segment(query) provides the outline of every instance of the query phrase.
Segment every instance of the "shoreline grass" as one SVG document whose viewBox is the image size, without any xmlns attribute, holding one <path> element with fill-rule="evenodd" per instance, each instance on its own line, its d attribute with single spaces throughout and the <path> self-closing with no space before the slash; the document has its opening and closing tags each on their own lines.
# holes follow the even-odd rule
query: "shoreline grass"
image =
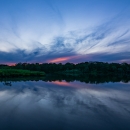
<svg viewBox="0 0 130 130">
<path fill-rule="evenodd" d="M 0 69 L 0 77 L 23 77 L 36 76 L 43 76 L 46 74 L 44 72 L 34 71 L 27 70 L 17 69 Z"/>
</svg>

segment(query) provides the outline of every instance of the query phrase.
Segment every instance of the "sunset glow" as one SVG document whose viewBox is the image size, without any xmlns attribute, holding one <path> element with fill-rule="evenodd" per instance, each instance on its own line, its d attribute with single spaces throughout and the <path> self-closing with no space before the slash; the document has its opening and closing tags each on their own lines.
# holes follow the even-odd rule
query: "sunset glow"
<svg viewBox="0 0 130 130">
<path fill-rule="evenodd" d="M 66 61 L 70 59 L 72 57 L 65 57 L 61 58 L 57 58 L 47 61 L 53 63 L 54 63 Z"/>
<path fill-rule="evenodd" d="M 8 63 L 3 63 L 9 66 L 15 66 L 16 63 L 12 63 L 8 62 L 10 63 L 6 62 Z"/>
</svg>

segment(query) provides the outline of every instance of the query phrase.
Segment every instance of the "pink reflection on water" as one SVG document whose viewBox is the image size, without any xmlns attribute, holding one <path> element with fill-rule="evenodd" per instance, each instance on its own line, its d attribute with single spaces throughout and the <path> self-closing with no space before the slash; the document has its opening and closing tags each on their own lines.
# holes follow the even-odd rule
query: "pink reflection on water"
<svg viewBox="0 0 130 130">
<path fill-rule="evenodd" d="M 63 80 L 61 81 L 55 81 L 49 82 L 56 85 L 67 87 L 78 88 L 85 88 L 83 87 L 87 88 L 90 87 L 88 84 L 82 83 L 82 86 L 81 83 L 76 81 L 72 82 L 67 82 Z"/>
<path fill-rule="evenodd" d="M 50 83 L 63 86 L 70 86 L 72 85 L 68 82 L 62 81 L 53 81 Z"/>
</svg>

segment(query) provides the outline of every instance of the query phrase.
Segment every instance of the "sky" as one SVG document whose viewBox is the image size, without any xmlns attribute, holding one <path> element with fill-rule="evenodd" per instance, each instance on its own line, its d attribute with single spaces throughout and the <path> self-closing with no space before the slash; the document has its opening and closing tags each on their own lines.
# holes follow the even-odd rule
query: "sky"
<svg viewBox="0 0 130 130">
<path fill-rule="evenodd" d="M 116 62 L 120 63 L 125 62 L 130 63 L 130 0 L 0 0 L 0 64 L 13 64 L 21 62 L 34 63 L 38 62 L 40 63 L 51 62 L 60 63 L 60 62 L 64 63 L 69 62 L 76 63 L 90 61 L 112 62 Z"/>
</svg>

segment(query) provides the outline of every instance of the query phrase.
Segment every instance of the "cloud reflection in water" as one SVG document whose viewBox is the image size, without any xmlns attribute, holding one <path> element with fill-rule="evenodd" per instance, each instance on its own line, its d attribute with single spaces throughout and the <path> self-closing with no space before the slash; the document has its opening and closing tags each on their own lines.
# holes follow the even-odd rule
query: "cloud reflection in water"
<svg viewBox="0 0 130 130">
<path fill-rule="evenodd" d="M 40 130 L 47 129 L 52 130 L 50 129 L 70 130 L 75 129 L 79 130 L 80 129 L 84 130 L 88 129 L 93 130 L 103 129 L 107 130 L 112 129 L 119 130 L 124 128 L 129 130 L 130 126 L 129 124 L 130 114 L 130 98 L 129 91 L 130 89 L 129 84 L 114 83 L 104 84 L 89 84 L 81 83 L 76 81 L 68 83 L 64 81 L 59 83 L 59 81 L 53 82 L 45 82 L 41 81 L 37 82 L 29 81 L 27 82 L 14 82 L 12 87 L 4 86 L 1 82 L 0 87 L 0 129 L 4 130 L 8 129 L 9 130 L 20 129 L 18 130 L 26 129 L 30 129 L 34 130 L 36 129 Z M 60 86 L 64 85 L 64 88 Z M 79 87 L 74 87 L 76 85 Z"/>
</svg>

